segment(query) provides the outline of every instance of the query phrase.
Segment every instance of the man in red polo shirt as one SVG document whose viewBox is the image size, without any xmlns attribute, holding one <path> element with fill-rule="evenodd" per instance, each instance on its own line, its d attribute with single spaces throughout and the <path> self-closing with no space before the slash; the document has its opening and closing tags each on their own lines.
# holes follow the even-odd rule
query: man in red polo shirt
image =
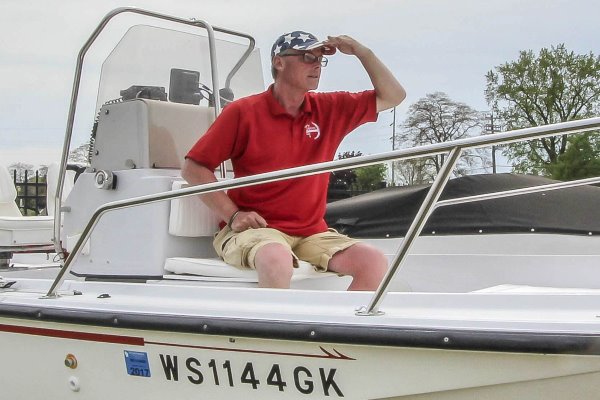
<svg viewBox="0 0 600 400">
<path fill-rule="evenodd" d="M 332 160 L 339 145 L 347 134 L 363 123 L 375 121 L 379 112 L 397 105 L 405 98 L 405 91 L 392 74 L 369 49 L 348 36 L 331 37 L 321 42 L 311 33 L 296 31 L 280 36 L 271 50 L 272 72 L 275 81 L 266 92 L 238 100 L 228 105 L 207 132 L 187 154 L 181 176 L 193 185 L 215 181 L 214 169 L 223 161 L 231 159 L 235 176 L 239 177 Z M 387 271 L 387 259 L 378 249 L 329 229 L 324 220 L 329 173 L 275 182 L 203 195 L 202 200 L 226 222 L 215 238 L 215 250 L 226 262 L 240 268 L 256 268 L 260 287 L 289 288 L 294 266 L 298 259 L 308 261 L 322 271 L 328 270 L 354 277 L 348 290 L 375 290 Z M 327 65 L 326 55 L 333 55 L 336 51 L 357 57 L 370 77 L 374 90 L 357 93 L 339 92 L 315 94 L 323 67 Z"/>
</svg>

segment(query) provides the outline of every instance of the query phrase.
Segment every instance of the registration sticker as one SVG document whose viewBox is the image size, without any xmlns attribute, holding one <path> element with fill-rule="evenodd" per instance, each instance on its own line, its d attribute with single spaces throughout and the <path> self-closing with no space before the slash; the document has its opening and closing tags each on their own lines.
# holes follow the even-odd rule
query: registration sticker
<svg viewBox="0 0 600 400">
<path fill-rule="evenodd" d="M 124 352 L 126 368 L 129 375 L 145 377 L 149 377 L 151 376 L 149 364 L 148 357 L 146 352 L 129 351 L 125 350 Z"/>
</svg>

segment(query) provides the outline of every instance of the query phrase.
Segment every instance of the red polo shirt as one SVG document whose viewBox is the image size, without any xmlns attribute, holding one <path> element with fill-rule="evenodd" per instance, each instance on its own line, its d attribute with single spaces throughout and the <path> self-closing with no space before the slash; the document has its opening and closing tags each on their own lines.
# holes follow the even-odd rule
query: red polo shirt
<svg viewBox="0 0 600 400">
<path fill-rule="evenodd" d="M 239 177 L 332 160 L 340 143 L 346 135 L 360 125 L 377 119 L 375 91 L 356 93 L 341 92 L 323 93 L 307 92 L 301 110 L 295 118 L 289 115 L 274 97 L 271 86 L 267 91 L 235 101 L 227 106 L 213 124 L 185 156 L 213 171 L 224 160 L 231 159 L 235 176 Z M 291 235 L 306 236 L 326 231 L 327 226 L 324 220 L 329 173 L 228 190 L 228 195 L 239 208 L 246 211 L 255 211 L 265 219 L 269 226 Z"/>
</svg>

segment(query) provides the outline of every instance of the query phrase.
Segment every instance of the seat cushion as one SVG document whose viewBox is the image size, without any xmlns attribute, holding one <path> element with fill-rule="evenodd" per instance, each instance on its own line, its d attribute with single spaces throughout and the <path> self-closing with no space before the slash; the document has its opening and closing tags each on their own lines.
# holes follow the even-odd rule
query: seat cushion
<svg viewBox="0 0 600 400">
<path fill-rule="evenodd" d="M 190 258 L 176 257 L 166 259 L 164 270 L 176 274 L 188 274 L 200 276 L 237 280 L 242 280 L 248 282 L 258 282 L 258 275 L 255 270 L 245 269 L 240 269 L 227 264 L 219 259 Z M 316 271 L 315 267 L 308 263 L 303 261 L 299 261 L 299 267 L 294 269 L 292 281 L 316 278 L 321 278 L 327 276 L 336 275 L 333 273 Z"/>
<path fill-rule="evenodd" d="M 20 217 L 12 217 L 0 216 L 0 246 L 31 245 L 48 244 L 52 244 L 54 217 L 42 216 Z"/>
</svg>

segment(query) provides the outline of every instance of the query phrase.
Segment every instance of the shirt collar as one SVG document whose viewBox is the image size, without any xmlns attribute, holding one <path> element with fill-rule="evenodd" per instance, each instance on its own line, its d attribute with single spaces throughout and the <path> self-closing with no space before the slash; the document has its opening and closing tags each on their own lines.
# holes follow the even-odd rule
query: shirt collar
<svg viewBox="0 0 600 400">
<path fill-rule="evenodd" d="M 267 101 L 271 112 L 273 116 L 286 115 L 290 116 L 283 107 L 277 100 L 274 95 L 273 92 L 274 85 L 272 83 L 267 90 Z M 312 109 L 310 99 L 308 91 L 304 96 L 304 100 L 302 104 L 301 109 L 303 113 L 311 113 Z"/>
</svg>

